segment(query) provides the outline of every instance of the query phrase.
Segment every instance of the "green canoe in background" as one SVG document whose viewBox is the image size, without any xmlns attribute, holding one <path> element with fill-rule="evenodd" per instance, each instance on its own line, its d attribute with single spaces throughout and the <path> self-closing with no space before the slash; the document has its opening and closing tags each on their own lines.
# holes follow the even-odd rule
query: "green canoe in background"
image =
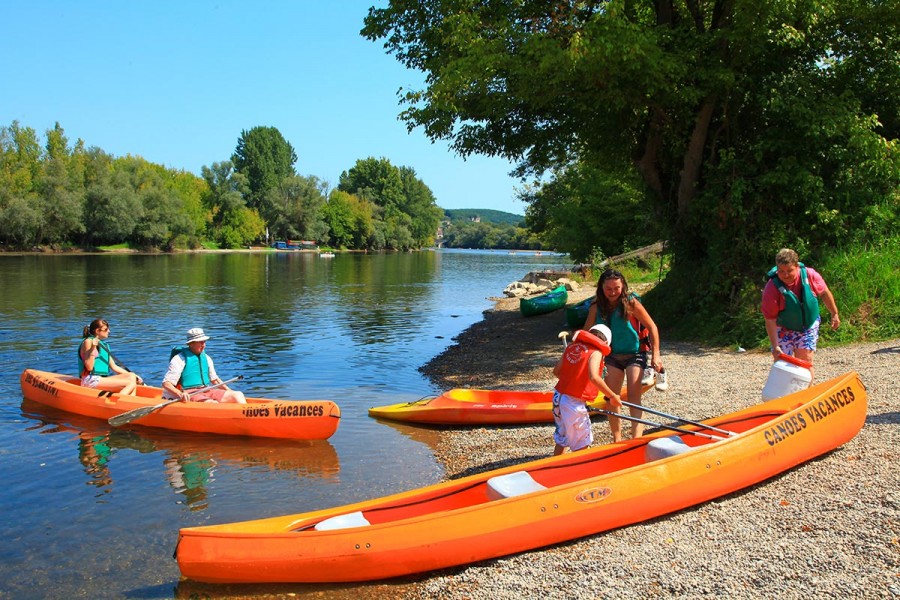
<svg viewBox="0 0 900 600">
<path fill-rule="evenodd" d="M 522 298 L 520 301 L 520 310 L 523 316 L 527 317 L 554 311 L 563 307 L 568 300 L 568 296 L 565 285 L 562 285 L 542 295 L 531 298 Z"/>
<path fill-rule="evenodd" d="M 574 329 L 582 328 L 585 323 L 591 303 L 595 298 L 592 296 L 577 304 L 566 308 L 566 322 L 568 327 Z"/>
</svg>

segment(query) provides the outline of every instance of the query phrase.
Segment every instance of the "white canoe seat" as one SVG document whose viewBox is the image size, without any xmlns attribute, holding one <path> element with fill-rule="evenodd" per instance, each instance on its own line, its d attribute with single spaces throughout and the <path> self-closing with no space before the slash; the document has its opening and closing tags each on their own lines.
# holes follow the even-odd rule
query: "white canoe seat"
<svg viewBox="0 0 900 600">
<path fill-rule="evenodd" d="M 689 446 L 678 437 L 673 436 L 654 439 L 648 443 L 645 449 L 645 457 L 648 462 L 684 453 L 693 449 L 693 447 Z"/>
<path fill-rule="evenodd" d="M 331 530 L 358 527 L 367 526 L 371 523 L 366 519 L 361 511 L 355 512 L 331 517 L 324 520 L 315 525 L 314 529 L 319 530 Z"/>
<path fill-rule="evenodd" d="M 546 487 L 535 481 L 530 474 L 524 471 L 515 472 L 490 478 L 487 482 L 487 494 L 490 500 L 494 500 L 512 497 L 546 489 Z"/>
</svg>

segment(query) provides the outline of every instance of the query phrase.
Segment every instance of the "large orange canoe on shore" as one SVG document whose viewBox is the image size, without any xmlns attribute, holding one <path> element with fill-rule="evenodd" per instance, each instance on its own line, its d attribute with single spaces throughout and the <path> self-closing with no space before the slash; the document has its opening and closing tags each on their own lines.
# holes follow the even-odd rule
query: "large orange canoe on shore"
<svg viewBox="0 0 900 600">
<path fill-rule="evenodd" d="M 438 396 L 424 398 L 412 402 L 373 407 L 368 410 L 369 417 L 412 423 L 436 425 L 492 425 L 550 423 L 554 421 L 552 411 L 552 391 L 489 390 L 481 389 L 453 388 Z M 586 403 L 589 409 L 607 409 L 605 397 L 599 396 L 594 401 Z M 642 393 L 652 389 L 653 383 L 642 387 Z M 626 390 L 623 386 L 623 399 Z"/>
<path fill-rule="evenodd" d="M 692 433 L 657 432 L 640 438 L 516 465 L 373 500 L 306 513 L 228 524 L 185 528 L 180 531 L 176 557 L 183 576 L 203 582 L 337 582 L 381 579 L 444 568 L 534 549 L 657 517 L 748 487 L 831 450 L 855 437 L 866 417 L 866 393 L 857 373 L 851 372 L 803 391 L 702 422 L 737 434 L 712 440 Z M 692 425 L 684 428 L 711 435 L 716 431 Z"/>
<path fill-rule="evenodd" d="M 324 440 L 334 434 L 340 421 L 340 409 L 334 402 L 327 400 L 278 400 L 247 397 L 247 404 L 232 404 L 177 402 L 166 406 L 130 423 L 135 425 L 193 432 L 243 436 L 313 440 Z M 135 395 L 122 395 L 81 386 L 79 380 L 72 376 L 30 369 L 25 369 L 20 378 L 23 395 L 29 400 L 68 412 L 105 420 L 137 408 L 152 406 L 162 402 L 162 388 L 149 386 L 138 386 Z"/>
</svg>

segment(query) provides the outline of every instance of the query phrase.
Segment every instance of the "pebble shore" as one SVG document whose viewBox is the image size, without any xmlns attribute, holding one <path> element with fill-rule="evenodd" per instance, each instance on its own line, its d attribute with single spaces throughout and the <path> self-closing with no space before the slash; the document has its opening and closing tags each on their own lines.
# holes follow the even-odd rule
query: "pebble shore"
<svg viewBox="0 0 900 600">
<path fill-rule="evenodd" d="M 900 353 L 900 340 L 819 349 L 815 361 L 817 383 L 855 369 L 868 391 L 868 416 L 860 434 L 836 450 L 753 487 L 657 519 L 546 548 L 426 575 L 401 593 L 406 598 L 514 599 L 528 598 L 565 599 L 677 597 L 694 598 L 900 598 Z M 549 390 L 556 383 L 551 372 L 563 348 L 557 334 L 566 328 L 563 310 L 526 319 L 518 314 L 518 300 L 497 298 L 494 310 L 456 338 L 452 346 L 420 369 L 443 389 L 458 387 Z M 663 333 L 662 358 L 669 376 L 669 390 L 645 393 L 644 405 L 697 421 L 758 403 L 772 363 L 771 354 L 667 342 Z M 442 432 L 436 455 L 452 478 L 551 455 L 553 425 L 448 429 Z M 612 442 L 607 421 L 594 422 L 595 445 Z M 594 293 L 590 286 L 570 296 L 569 305 Z"/>
</svg>

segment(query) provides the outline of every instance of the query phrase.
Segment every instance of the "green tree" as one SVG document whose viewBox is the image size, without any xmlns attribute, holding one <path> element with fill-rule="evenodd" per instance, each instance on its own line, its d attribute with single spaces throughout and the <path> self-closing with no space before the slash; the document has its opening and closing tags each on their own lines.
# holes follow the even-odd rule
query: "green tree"
<svg viewBox="0 0 900 600">
<path fill-rule="evenodd" d="M 215 162 L 211 167 L 203 166 L 201 170 L 207 190 L 203 197 L 203 203 L 210 216 L 209 237 L 223 248 L 232 248 L 245 246 L 261 236 L 266 226 L 256 211 L 247 207 L 244 200 L 248 187 L 246 177 L 234 171 L 231 161 Z"/>
<path fill-rule="evenodd" d="M 363 249 L 369 247 L 369 242 L 375 232 L 374 215 L 377 207 L 371 202 L 335 188 L 330 194 L 327 202 L 323 209 L 323 217 L 329 228 L 329 240 L 332 246 L 356 249 Z"/>
<path fill-rule="evenodd" d="M 82 178 L 71 172 L 70 165 L 72 155 L 64 131 L 57 122 L 54 129 L 46 131 L 46 154 L 41 164 L 42 169 L 36 186 L 40 196 L 39 209 L 42 219 L 40 241 L 52 244 L 58 244 L 75 241 L 85 230 L 83 222 L 84 190 Z"/>
<path fill-rule="evenodd" d="M 36 184 L 41 172 L 41 147 L 36 131 L 29 127 L 22 127 L 18 121 L 13 121 L 9 127 L 0 128 L 0 241 L 19 247 L 26 247 L 39 243 L 43 221 Z"/>
<path fill-rule="evenodd" d="M 408 167 L 396 167 L 386 158 L 377 159 L 370 157 L 356 162 L 355 166 L 341 174 L 338 189 L 374 203 L 379 209 L 373 214 L 378 222 L 375 235 L 371 239 L 374 248 L 388 248 L 400 250 L 425 246 L 432 243 L 443 212 L 436 204 L 433 193 L 416 175 L 415 171 Z"/>
<path fill-rule="evenodd" d="M 436 232 L 443 214 L 443 210 L 437 206 L 434 195 L 425 183 L 416 176 L 416 171 L 409 167 L 400 167 L 400 172 L 404 195 L 403 211 L 410 216 L 410 231 L 414 244 L 419 248 L 433 245 Z"/>
<path fill-rule="evenodd" d="M 277 207 L 278 216 L 270 224 L 270 229 L 275 237 L 281 239 L 298 239 L 324 241 L 328 233 L 328 227 L 322 213 L 325 202 L 325 184 L 313 176 L 292 176 L 284 179 L 280 186 L 270 192 L 272 196 L 271 205 Z"/>
<path fill-rule="evenodd" d="M 169 250 L 188 245 L 195 234 L 193 224 L 187 214 L 183 209 L 183 203 L 180 197 L 173 191 L 161 186 L 139 190 L 137 194 L 143 208 L 141 218 L 130 239 L 133 244 L 139 247 Z"/>
<path fill-rule="evenodd" d="M 864 241 L 885 230 L 897 211 L 898 161 L 896 120 L 900 83 L 900 1 L 819 0 L 805 3 L 763 0 L 634 3 L 608 0 L 550 3 L 509 0 L 392 0 L 386 8 L 371 8 L 362 34 L 379 41 L 406 66 L 427 73 L 424 89 L 405 91 L 402 117 L 410 127 L 421 126 L 431 139 L 447 139 L 462 156 L 480 153 L 517 160 L 520 176 L 590 168 L 619 178 L 623 164 L 641 179 L 645 214 L 660 221 L 674 251 L 673 270 L 659 293 L 667 295 L 668 319 L 738 310 L 734 300 L 744 301 L 779 245 L 822 250 L 839 244 Z M 698 288 L 705 289 L 700 307 L 691 302 Z M 554 191 L 535 200 L 553 200 Z"/>
<path fill-rule="evenodd" d="M 632 248 L 648 244 L 659 238 L 660 234 L 648 211 L 643 208 L 644 198 L 641 184 L 634 175 L 612 173 L 583 164 L 578 164 L 557 173 L 544 185 L 521 192 L 520 198 L 529 204 L 526 214 L 528 226 L 545 240 L 548 246 L 569 253 L 575 261 L 587 261 L 598 248 L 606 257 L 620 254 Z"/>
<path fill-rule="evenodd" d="M 246 131 L 242 131 L 235 150 L 231 158 L 235 170 L 246 177 L 249 188 L 249 194 L 246 203 L 248 207 L 257 209 L 268 222 L 274 221 L 278 213 L 278 207 L 273 202 L 272 192 L 277 190 L 285 179 L 295 175 L 294 167 L 297 157 L 295 150 L 285 139 L 277 128 L 258 126 Z"/>
<path fill-rule="evenodd" d="M 143 206 L 127 179 L 127 174 L 121 172 L 109 173 L 101 180 L 94 181 L 87 189 L 84 216 L 88 242 L 94 244 L 114 244 L 121 243 L 131 238 L 143 215 Z"/>
<path fill-rule="evenodd" d="M 365 159 L 358 160 L 354 166 L 340 175 L 338 189 L 342 191 L 372 200 L 379 207 L 399 210 L 404 202 L 404 188 L 400 169 L 391 164 L 389 160 L 385 158 L 377 159 L 370 157 Z"/>
</svg>

